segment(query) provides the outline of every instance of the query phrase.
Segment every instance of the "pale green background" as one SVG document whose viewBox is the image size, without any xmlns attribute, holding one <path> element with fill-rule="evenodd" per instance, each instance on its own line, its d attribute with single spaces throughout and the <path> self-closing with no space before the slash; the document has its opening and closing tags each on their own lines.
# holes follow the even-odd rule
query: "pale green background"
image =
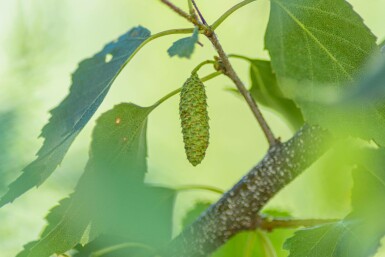
<svg viewBox="0 0 385 257">
<path fill-rule="evenodd" d="M 22 167 L 32 160 L 43 140 L 36 138 L 49 117 L 48 110 L 56 106 L 67 93 L 70 83 L 70 75 L 76 68 L 79 61 L 96 53 L 105 44 L 139 23 L 155 33 L 163 30 L 190 26 L 181 18 L 174 15 L 157 0 L 0 0 L 0 114 L 12 110 L 13 123 L 5 124 L 6 129 L 0 132 L 6 140 L 2 143 L 0 155 L 6 156 L 6 161 L 0 165 L 0 179 L 10 182 L 17 176 Z M 211 124 L 211 143 L 203 164 L 194 169 L 185 159 L 181 137 L 176 97 L 163 105 L 150 116 L 148 137 L 149 147 L 149 181 L 173 186 L 191 184 L 211 185 L 227 190 L 266 153 L 267 144 L 248 108 L 240 99 L 224 89 L 233 86 L 228 79 L 219 78 L 207 83 Z M 12 257 L 21 249 L 22 245 L 36 238 L 44 224 L 44 217 L 48 209 L 71 192 L 87 160 L 87 149 L 90 142 L 90 135 L 95 119 L 92 119 L 73 145 L 62 165 L 47 182 L 38 189 L 32 190 L 12 204 L 0 209 L 0 257 Z M 181 86 L 193 67 L 201 61 L 211 57 L 215 54 L 207 39 L 201 38 L 204 47 L 198 47 L 191 61 L 167 57 L 166 49 L 180 36 L 170 36 L 159 40 L 145 47 L 127 67 L 117 80 L 96 116 L 118 103 L 131 101 L 140 105 L 149 105 L 170 91 Z M 297 217 L 341 217 L 349 211 L 349 189 L 351 185 L 348 171 L 319 164 L 293 183 L 271 203 L 271 207 L 287 210 Z M 269 1 L 261 0 L 237 12 L 218 29 L 219 38 L 227 52 L 263 58 L 268 58 L 262 42 L 269 11 Z M 381 40 L 385 38 L 385 0 L 351 0 L 352 4 L 357 12 L 362 15 L 366 23 Z M 202 11 L 210 22 L 240 0 L 199 0 Z M 215 200 L 217 195 L 204 192 L 191 192 L 180 195 L 175 213 L 177 219 L 199 199 Z M 264 110 L 275 132 L 284 139 L 290 138 L 291 132 L 275 114 Z M 249 83 L 246 64 L 234 59 L 235 66 L 245 82 Z M 173 1 L 182 6 L 187 5 L 185 0 Z M 212 71 L 204 69 L 202 75 Z"/>
</svg>

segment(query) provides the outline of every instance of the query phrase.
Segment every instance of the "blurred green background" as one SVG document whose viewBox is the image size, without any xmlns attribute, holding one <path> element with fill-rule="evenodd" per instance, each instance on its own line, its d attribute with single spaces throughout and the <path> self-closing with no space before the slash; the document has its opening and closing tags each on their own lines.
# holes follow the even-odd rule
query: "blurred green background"
<svg viewBox="0 0 385 257">
<path fill-rule="evenodd" d="M 71 80 L 70 75 L 77 67 L 77 63 L 99 51 L 103 45 L 140 23 L 154 33 L 169 29 L 190 26 L 184 20 L 172 13 L 156 0 L 67 0 L 63 1 L 31 0 L 0 0 L 0 193 L 4 192 L 7 184 L 15 179 L 23 167 L 34 159 L 34 155 L 42 143 L 37 137 L 49 117 L 48 111 L 58 104 L 67 94 Z M 192 167 L 185 158 L 179 124 L 177 97 L 163 105 L 150 116 L 148 137 L 149 147 L 149 182 L 174 186 L 195 184 L 215 186 L 227 190 L 254 165 L 266 152 L 267 144 L 246 104 L 233 94 L 223 89 L 234 86 L 225 78 L 218 78 L 207 83 L 211 124 L 211 140 L 206 159 L 196 168 Z M 88 149 L 94 118 L 76 140 L 63 162 L 50 179 L 39 188 L 32 190 L 12 204 L 0 209 L 0 256 L 11 257 L 21 250 L 23 244 L 37 238 L 45 223 L 43 219 L 49 208 L 71 192 L 83 170 L 88 157 Z M 122 72 L 95 117 L 119 103 L 130 102 L 145 106 L 150 105 L 167 93 L 181 86 L 193 68 L 200 62 L 215 55 L 209 41 L 200 38 L 205 47 L 198 47 L 191 60 L 169 58 L 166 51 L 179 36 L 171 36 L 160 39 L 145 47 Z M 269 204 L 268 208 L 286 210 L 296 217 L 305 218 L 341 218 L 348 212 L 351 183 L 349 170 L 336 164 L 330 153 L 290 185 Z M 226 52 L 261 58 L 269 58 L 262 43 L 269 12 L 269 1 L 260 0 L 237 12 L 217 30 Z M 384 19 L 385 0 L 362 1 L 352 0 L 350 2 L 381 41 L 385 38 Z M 180 217 L 199 200 L 215 200 L 218 196 L 212 193 L 192 191 L 180 194 L 175 211 L 176 234 L 179 229 Z M 199 4 L 208 21 L 213 22 L 219 15 L 240 0 L 199 0 Z M 264 109 L 274 131 L 284 140 L 293 134 L 277 115 Z M 234 64 L 245 82 L 249 83 L 247 63 L 234 59 Z M 187 5 L 185 0 L 175 0 L 181 6 Z M 200 74 L 210 73 L 209 68 L 205 68 Z"/>
</svg>

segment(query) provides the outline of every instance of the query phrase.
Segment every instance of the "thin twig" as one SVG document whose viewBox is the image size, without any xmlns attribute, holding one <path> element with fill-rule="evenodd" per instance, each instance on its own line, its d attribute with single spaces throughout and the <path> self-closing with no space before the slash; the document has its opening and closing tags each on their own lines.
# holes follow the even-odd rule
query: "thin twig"
<svg viewBox="0 0 385 257">
<path fill-rule="evenodd" d="M 235 71 L 230 62 L 215 33 L 213 32 L 211 36 L 208 36 L 208 38 L 216 49 L 225 69 L 224 74 L 228 76 L 234 83 L 246 101 L 258 122 L 264 133 L 269 143 L 270 147 L 278 143 L 278 141 L 274 135 L 263 115 L 259 107 Z"/>
<path fill-rule="evenodd" d="M 179 15 L 186 19 L 195 25 L 202 29 L 204 27 L 202 23 L 201 23 L 197 20 L 191 15 L 190 15 L 184 11 L 180 8 L 175 5 L 168 0 L 159 0 L 166 5 Z"/>
<path fill-rule="evenodd" d="M 194 6 L 194 7 L 198 13 L 199 16 L 201 20 L 204 25 L 208 25 L 200 10 L 197 5 L 195 1 L 196 0 L 191 0 L 191 1 Z"/>
<path fill-rule="evenodd" d="M 274 135 L 263 115 L 259 107 L 235 71 L 229 60 L 227 55 L 221 45 L 214 31 L 210 27 L 203 24 L 198 21 L 193 21 L 192 17 L 182 10 L 167 0 L 160 0 L 164 3 L 177 13 L 202 29 L 205 30 L 205 34 L 212 44 L 216 50 L 223 64 L 224 74 L 230 78 L 234 83 L 243 97 L 246 101 L 259 124 L 266 137 L 270 147 L 274 146 L 279 142 Z M 196 2 L 192 1 L 193 5 Z M 197 10 L 199 14 L 199 10 L 197 9 Z"/>
<path fill-rule="evenodd" d="M 187 0 L 188 4 L 189 12 L 192 17 L 196 20 L 198 19 L 196 15 L 196 12 L 194 8 L 191 0 Z"/>
<path fill-rule="evenodd" d="M 212 24 L 211 28 L 214 30 L 222 24 L 229 16 L 242 7 L 252 2 L 257 1 L 255 0 L 244 0 L 244 1 L 237 4 L 231 8 L 222 15 Z"/>
<path fill-rule="evenodd" d="M 274 218 L 263 216 L 258 216 L 257 223 L 257 228 L 270 232 L 274 230 L 275 229 L 293 229 L 301 227 L 309 227 L 331 223 L 339 221 L 340 220 L 334 219 L 301 219 L 279 218 Z"/>
</svg>

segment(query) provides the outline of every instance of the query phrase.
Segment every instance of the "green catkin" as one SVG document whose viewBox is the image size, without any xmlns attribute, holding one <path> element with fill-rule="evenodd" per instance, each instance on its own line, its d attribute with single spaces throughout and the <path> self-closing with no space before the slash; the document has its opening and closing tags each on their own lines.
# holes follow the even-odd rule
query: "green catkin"
<svg viewBox="0 0 385 257">
<path fill-rule="evenodd" d="M 205 156 L 206 150 L 209 144 L 209 120 L 207 108 L 207 99 L 204 85 L 196 73 L 193 73 L 190 78 L 187 79 L 182 88 L 180 96 L 180 107 L 179 105 L 181 123 L 184 142 L 187 158 L 192 165 L 196 166 L 201 163 Z"/>
</svg>

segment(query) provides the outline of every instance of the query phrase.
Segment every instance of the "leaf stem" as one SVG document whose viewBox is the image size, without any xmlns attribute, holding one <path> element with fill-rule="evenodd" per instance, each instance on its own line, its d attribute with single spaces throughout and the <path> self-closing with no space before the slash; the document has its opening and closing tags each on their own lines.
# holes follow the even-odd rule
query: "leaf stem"
<svg viewBox="0 0 385 257">
<path fill-rule="evenodd" d="M 216 193 L 221 195 L 224 194 L 224 190 L 214 187 L 210 186 L 200 185 L 184 185 L 186 186 L 182 186 L 174 188 L 177 192 L 189 191 L 194 190 L 204 190 Z"/>
<path fill-rule="evenodd" d="M 155 252 L 155 250 L 151 247 L 147 245 L 139 243 L 124 243 L 120 244 L 105 248 L 95 252 L 90 255 L 90 257 L 100 257 L 109 253 L 123 249 L 130 248 L 136 248 L 145 249 L 151 252 Z"/>
<path fill-rule="evenodd" d="M 208 64 L 215 64 L 215 61 L 211 60 L 208 60 L 204 61 L 197 66 L 196 67 L 192 72 L 192 74 L 196 73 L 204 66 Z"/>
<path fill-rule="evenodd" d="M 243 60 L 250 61 L 248 62 L 252 61 L 252 59 L 248 57 L 242 55 L 234 54 L 229 54 L 228 57 L 230 58 L 234 58 Z"/>
<path fill-rule="evenodd" d="M 227 11 L 220 17 L 211 25 L 212 30 L 214 30 L 218 28 L 226 19 L 236 11 L 246 5 L 252 2 L 257 1 L 255 0 L 246 0 L 244 1 L 239 3 L 234 6 Z"/>
<path fill-rule="evenodd" d="M 204 30 L 206 36 L 211 42 L 218 54 L 221 61 L 223 65 L 223 73 L 231 79 L 238 89 L 239 91 L 246 101 L 265 135 L 270 147 L 275 145 L 280 142 L 274 135 L 263 115 L 258 105 L 252 97 L 250 93 L 240 79 L 238 75 L 235 71 L 228 58 L 213 29 L 199 22 L 200 21 L 193 22 L 191 16 L 186 13 L 167 0 L 160 0 L 164 3 L 177 13 L 195 24 Z M 246 2 L 252 0 L 246 0 Z"/>
<path fill-rule="evenodd" d="M 266 138 L 270 146 L 271 147 L 280 142 L 277 140 L 264 117 L 258 105 L 252 97 L 250 93 L 245 86 L 235 71 L 226 54 L 215 33 L 213 32 L 208 38 L 211 42 L 216 50 L 223 64 L 224 74 L 230 78 L 236 86 L 241 94 L 243 96 L 265 135 Z"/>
<path fill-rule="evenodd" d="M 153 105 L 151 106 L 153 110 L 154 109 L 172 97 L 176 95 L 181 92 L 181 87 L 169 93 L 163 97 Z M 201 79 L 202 82 L 205 82 L 210 80 L 222 74 L 221 70 L 216 72 L 212 73 L 202 78 Z"/>
<path fill-rule="evenodd" d="M 273 246 L 271 241 L 268 237 L 264 231 L 258 230 L 256 232 L 258 236 L 259 237 L 263 247 L 264 251 L 266 257 L 277 257 L 277 255 L 276 251 Z"/>
<path fill-rule="evenodd" d="M 127 63 L 131 61 L 134 56 L 147 44 L 152 41 L 158 38 L 165 36 L 177 34 L 190 34 L 194 32 L 194 28 L 183 28 L 181 29 L 173 29 L 160 32 L 151 36 L 142 43 L 133 53 L 129 58 L 127 61 Z"/>
<path fill-rule="evenodd" d="M 187 0 L 189 9 L 190 15 L 194 15 L 195 13 L 195 11 L 192 3 L 191 0 Z"/>
</svg>

